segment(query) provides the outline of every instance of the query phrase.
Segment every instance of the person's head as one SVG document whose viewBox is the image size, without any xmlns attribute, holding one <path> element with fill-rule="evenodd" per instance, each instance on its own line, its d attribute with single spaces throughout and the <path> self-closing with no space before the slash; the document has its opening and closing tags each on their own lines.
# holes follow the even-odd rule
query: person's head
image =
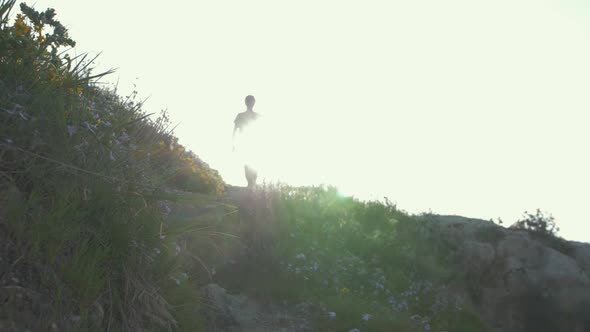
<svg viewBox="0 0 590 332">
<path fill-rule="evenodd" d="M 248 95 L 245 99 L 245 103 L 248 109 L 252 109 L 255 103 L 255 99 L 254 96 L 250 95 Z"/>
</svg>

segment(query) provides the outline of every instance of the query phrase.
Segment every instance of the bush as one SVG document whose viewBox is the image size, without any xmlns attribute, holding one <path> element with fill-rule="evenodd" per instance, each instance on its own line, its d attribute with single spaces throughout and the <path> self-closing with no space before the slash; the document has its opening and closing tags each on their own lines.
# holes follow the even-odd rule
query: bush
<svg viewBox="0 0 590 332">
<path fill-rule="evenodd" d="M 190 165 L 191 171 L 183 178 L 192 186 L 179 189 L 218 194 L 223 189 L 223 182 L 217 173 L 179 144 L 169 129 L 166 113 L 153 120 L 144 112 L 135 92 L 125 97 L 118 96 L 116 92 L 99 86 L 97 80 L 111 72 L 92 74 L 91 60 L 85 55 L 72 59 L 61 48 L 75 45 L 64 26 L 56 20 L 53 8 L 40 13 L 22 3 L 13 24 L 8 19 L 16 1 L 0 0 L 0 230 L 0 243 L 10 243 L 11 251 L 17 252 L 11 261 L 2 261 L 23 285 L 18 287 L 32 290 L 33 298 L 26 296 L 24 300 L 48 304 L 36 321 L 25 318 L 33 304 L 17 305 L 18 299 L 8 288 L 0 288 L 0 321 L 11 320 L 27 324 L 23 329 L 48 330 L 53 322 L 62 330 L 118 330 L 147 330 L 168 329 L 182 325 L 186 327 L 198 325 L 198 318 L 185 313 L 198 305 L 187 289 L 179 293 L 174 277 L 183 267 L 175 248 L 176 235 L 161 236 L 163 222 L 160 204 L 164 193 L 171 187 L 178 172 Z"/>
<path fill-rule="evenodd" d="M 511 228 L 519 229 L 523 229 L 532 232 L 540 234 L 549 235 L 555 236 L 560 229 L 556 226 L 554 217 L 550 214 L 543 213 L 540 209 L 537 209 L 535 214 L 529 213 L 525 211 L 524 218 L 517 221 Z"/>
<path fill-rule="evenodd" d="M 520 229 L 525 230 L 530 233 L 533 237 L 540 241 L 549 247 L 567 255 L 571 255 L 574 247 L 567 241 L 557 235 L 559 229 L 556 225 L 554 217 L 552 215 L 544 213 L 537 209 L 535 214 L 525 212 L 524 219 L 519 220 L 509 228 L 516 229 Z"/>
<path fill-rule="evenodd" d="M 450 276 L 449 267 L 456 248 L 440 231 L 436 225 L 407 214 L 388 201 L 382 202 L 373 201 L 363 202 L 343 196 L 332 187 L 310 187 L 298 188 L 280 186 L 276 188 L 266 188 L 276 221 L 263 227 L 274 227 L 277 231 L 270 231 L 276 238 L 268 251 L 273 253 L 274 261 L 262 262 L 257 255 L 251 260 L 259 274 L 245 285 L 243 274 L 233 276 L 244 288 L 236 290 L 240 292 L 255 289 L 267 290 L 265 295 L 298 303 L 302 301 L 311 302 L 319 309 L 312 318 L 315 330 L 350 330 L 356 328 L 366 331 L 384 331 L 393 328 L 402 331 L 447 330 L 464 325 L 468 327 L 484 325 L 478 317 L 473 318 L 474 324 L 459 321 L 465 310 L 461 300 L 448 292 L 444 295 L 443 289 Z M 263 273 L 266 263 L 272 267 L 272 273 L 267 276 Z M 256 222 L 248 220 L 249 227 Z"/>
</svg>

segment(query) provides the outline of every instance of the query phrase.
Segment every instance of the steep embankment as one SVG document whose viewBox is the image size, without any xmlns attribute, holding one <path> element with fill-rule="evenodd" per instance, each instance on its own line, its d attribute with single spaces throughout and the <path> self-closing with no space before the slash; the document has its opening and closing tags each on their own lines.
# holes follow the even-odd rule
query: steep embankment
<svg viewBox="0 0 590 332">
<path fill-rule="evenodd" d="M 106 331 L 168 330 L 183 327 L 195 330 L 202 324 L 194 314 L 198 298 L 190 295 L 191 285 L 175 283 L 181 262 L 174 249 L 175 233 L 159 238 L 162 221 L 158 201 L 166 198 L 165 189 L 172 188 L 216 196 L 224 187 L 219 174 L 180 144 L 172 132 L 165 112 L 156 118 L 144 112 L 135 92 L 127 96 L 121 96 L 96 81 L 108 73 L 92 73 L 93 59 L 84 54 L 72 58 L 62 50 L 75 45 L 66 28 L 57 20 L 54 9 L 38 12 L 22 3 L 19 13 L 14 0 L 0 0 L 0 331 Z"/>
</svg>

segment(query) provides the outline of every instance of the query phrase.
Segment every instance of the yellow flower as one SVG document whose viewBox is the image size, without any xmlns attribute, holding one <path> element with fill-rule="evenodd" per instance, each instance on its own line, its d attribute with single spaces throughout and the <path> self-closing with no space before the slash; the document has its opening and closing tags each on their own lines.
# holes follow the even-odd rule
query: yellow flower
<svg viewBox="0 0 590 332">
<path fill-rule="evenodd" d="M 77 87 L 74 89 L 75 88 L 71 88 L 69 89 L 70 93 L 75 94 L 81 95 L 83 92 L 83 88 L 81 87 Z"/>
<path fill-rule="evenodd" d="M 350 290 L 348 288 L 344 287 L 340 289 L 340 293 L 344 295 L 348 295 L 350 292 Z"/>
<path fill-rule="evenodd" d="M 31 29 L 25 22 L 25 18 L 22 14 L 18 14 L 14 24 L 15 32 L 17 36 L 22 36 L 29 35 L 31 31 Z"/>
<path fill-rule="evenodd" d="M 35 32 L 40 35 L 42 32 L 43 28 L 43 24 L 39 25 L 35 25 L 34 28 Z"/>
</svg>

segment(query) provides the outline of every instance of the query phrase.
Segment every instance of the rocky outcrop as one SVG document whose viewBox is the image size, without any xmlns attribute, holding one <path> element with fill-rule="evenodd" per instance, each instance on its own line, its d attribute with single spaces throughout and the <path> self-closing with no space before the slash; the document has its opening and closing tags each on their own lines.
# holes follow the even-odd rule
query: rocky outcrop
<svg viewBox="0 0 590 332">
<path fill-rule="evenodd" d="M 267 331 L 270 332 L 280 332 L 311 331 L 311 325 L 305 317 L 308 315 L 307 305 L 303 304 L 292 307 L 267 304 L 262 304 L 241 294 L 230 294 L 223 288 L 216 284 L 209 284 L 202 288 L 202 297 L 206 304 L 204 313 L 207 318 L 207 331 L 226 331 L 255 332 Z"/>
<path fill-rule="evenodd" d="M 462 242 L 461 269 L 466 278 L 458 288 L 467 294 L 473 305 L 494 330 L 505 332 L 541 331 L 554 332 L 586 332 L 590 330 L 590 244 L 563 241 L 563 245 L 553 249 L 551 244 L 523 230 L 506 229 L 488 221 L 449 216 L 432 216 L 430 221 L 439 221 L 437 225 L 452 233 L 457 240 Z"/>
</svg>

